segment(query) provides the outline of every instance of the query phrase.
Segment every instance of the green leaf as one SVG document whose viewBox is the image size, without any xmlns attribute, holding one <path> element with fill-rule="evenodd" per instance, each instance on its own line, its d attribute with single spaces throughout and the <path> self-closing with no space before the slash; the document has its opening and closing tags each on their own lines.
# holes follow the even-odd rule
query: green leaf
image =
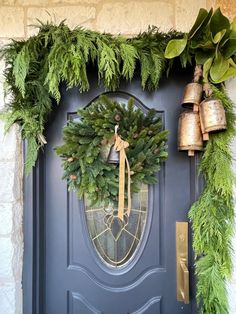
<svg viewBox="0 0 236 314">
<path fill-rule="evenodd" d="M 13 66 L 13 74 L 15 78 L 15 84 L 19 89 L 19 90 L 24 98 L 25 94 L 25 80 L 29 70 L 30 59 L 30 55 L 27 44 L 25 45 L 17 55 L 14 61 Z"/>
<path fill-rule="evenodd" d="M 226 29 L 222 29 L 224 30 L 220 31 L 214 36 L 213 41 L 215 44 L 219 43 L 225 34 L 226 33 Z"/>
<path fill-rule="evenodd" d="M 229 58 L 228 61 L 229 61 L 229 65 L 231 65 L 231 66 L 236 68 L 236 65 L 232 58 Z"/>
<path fill-rule="evenodd" d="M 215 58 L 213 63 L 210 69 L 210 73 L 211 79 L 215 82 L 219 81 L 221 77 L 225 74 L 229 67 L 229 63 L 228 60 L 225 60 L 221 53 L 218 53 L 217 57 Z"/>
<path fill-rule="evenodd" d="M 195 56 L 196 64 L 204 64 L 209 58 L 213 58 L 215 53 L 215 51 L 213 50 L 208 51 L 200 50 L 200 49 L 196 51 Z"/>
<path fill-rule="evenodd" d="M 235 17 L 232 22 L 231 25 L 231 29 L 233 33 L 236 33 L 236 17 Z"/>
<path fill-rule="evenodd" d="M 218 8 L 214 13 L 211 19 L 210 24 L 210 29 L 213 35 L 214 36 L 223 29 L 227 29 L 226 30 L 230 29 L 230 23 L 227 17 L 224 16 L 221 12 L 220 8 Z"/>
<path fill-rule="evenodd" d="M 235 76 L 236 76 L 236 68 L 232 66 L 230 67 L 229 67 L 227 71 L 224 74 L 224 75 L 217 80 L 216 80 L 213 82 L 217 84 L 223 82 Z"/>
<path fill-rule="evenodd" d="M 207 60 L 204 64 L 203 67 L 203 76 L 204 82 L 208 82 L 208 77 L 211 66 L 213 61 L 213 57 L 212 57 L 208 59 Z"/>
<path fill-rule="evenodd" d="M 222 49 L 222 53 L 225 59 L 228 59 L 229 58 L 236 53 L 236 37 L 235 39 L 231 38 L 233 39 L 228 39 L 224 45 L 223 45 Z"/>
<path fill-rule="evenodd" d="M 199 12 L 195 22 L 193 26 L 189 32 L 189 39 L 194 37 L 195 34 L 202 28 L 207 25 L 212 15 L 213 10 L 211 7 L 211 9 L 208 13 L 206 9 L 202 8 L 201 8 Z"/>
<path fill-rule="evenodd" d="M 37 159 L 38 154 L 39 146 L 35 138 L 33 137 L 29 137 L 27 143 L 27 154 L 25 164 L 25 171 L 26 175 L 30 174 L 30 171 L 31 173 L 33 167 L 35 166 Z"/>
<path fill-rule="evenodd" d="M 167 59 L 171 59 L 176 57 L 180 55 L 184 50 L 187 44 L 187 38 L 182 38 L 184 39 L 174 39 L 168 42 L 168 44 L 165 51 L 165 56 Z"/>
</svg>

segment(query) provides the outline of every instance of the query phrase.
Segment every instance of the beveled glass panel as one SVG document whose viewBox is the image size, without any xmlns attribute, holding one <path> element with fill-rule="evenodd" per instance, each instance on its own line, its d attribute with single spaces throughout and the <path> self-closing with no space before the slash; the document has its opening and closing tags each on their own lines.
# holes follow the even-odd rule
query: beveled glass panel
<svg viewBox="0 0 236 314">
<path fill-rule="evenodd" d="M 148 209 L 148 186 L 143 184 L 142 184 L 139 193 L 134 193 L 132 196 L 132 207 L 129 217 L 125 210 L 125 213 L 123 222 L 117 216 L 118 212 L 117 207 L 111 206 L 106 207 L 102 206 L 90 207 L 88 202 L 85 197 L 85 214 L 89 233 L 95 249 L 102 260 L 109 265 L 116 267 L 120 266 L 128 262 L 138 248 L 143 234 L 146 222 Z"/>
</svg>

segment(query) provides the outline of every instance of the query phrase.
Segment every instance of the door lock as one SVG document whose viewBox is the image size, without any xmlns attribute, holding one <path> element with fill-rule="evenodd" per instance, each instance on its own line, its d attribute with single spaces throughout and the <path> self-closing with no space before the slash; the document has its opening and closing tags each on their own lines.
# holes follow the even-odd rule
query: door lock
<svg viewBox="0 0 236 314">
<path fill-rule="evenodd" d="M 177 287 L 177 299 L 178 301 L 182 301 L 186 304 L 189 304 L 189 280 L 188 259 L 188 223 L 186 222 L 176 222 L 176 265 Z"/>
</svg>

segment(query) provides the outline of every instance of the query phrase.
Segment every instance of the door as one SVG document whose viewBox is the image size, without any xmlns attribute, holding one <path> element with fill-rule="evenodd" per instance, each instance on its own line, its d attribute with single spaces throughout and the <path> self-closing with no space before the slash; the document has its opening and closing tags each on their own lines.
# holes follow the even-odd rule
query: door
<svg viewBox="0 0 236 314">
<path fill-rule="evenodd" d="M 181 76 L 174 76 L 163 82 L 156 92 L 143 91 L 138 80 L 122 84 L 117 92 L 108 92 L 107 96 L 125 103 L 130 96 L 134 97 L 136 105 L 145 111 L 149 108 L 155 108 L 162 119 L 165 128 L 170 131 L 168 146 L 169 157 L 158 175 L 158 184 L 151 186 L 142 186 L 140 194 L 134 196 L 137 214 L 130 226 L 137 226 L 137 233 L 122 229 L 109 230 L 101 239 L 101 233 L 104 229 L 105 218 L 101 219 L 96 214 L 96 208 L 91 208 L 82 200 L 78 200 L 75 193 L 67 191 L 67 183 L 61 179 L 63 172 L 60 159 L 55 153 L 53 149 L 62 143 L 62 129 L 68 119 L 77 119 L 76 112 L 78 108 L 85 107 L 105 91 L 97 85 L 97 81 L 91 77 L 91 83 L 90 92 L 80 94 L 77 88 L 67 91 L 62 87 L 62 98 L 60 106 L 55 110 L 46 135 L 48 143 L 41 158 L 39 169 L 42 188 L 40 198 L 43 219 L 42 226 L 40 275 L 42 286 L 40 303 L 41 313 L 50 314 L 96 314 L 100 313 L 109 314 L 162 314 L 195 313 L 193 265 L 190 237 L 189 240 L 190 304 L 177 301 L 176 292 L 176 221 L 187 221 L 187 212 L 198 193 L 198 181 L 196 175 L 196 167 L 197 157 L 191 159 L 184 153 L 177 152 L 177 127 L 179 114 L 182 110 L 180 104 L 184 86 L 188 80 L 188 75 Z M 133 240 L 134 244 L 128 246 L 127 243 Z M 128 233 L 132 233 L 131 238 L 126 237 Z"/>
</svg>

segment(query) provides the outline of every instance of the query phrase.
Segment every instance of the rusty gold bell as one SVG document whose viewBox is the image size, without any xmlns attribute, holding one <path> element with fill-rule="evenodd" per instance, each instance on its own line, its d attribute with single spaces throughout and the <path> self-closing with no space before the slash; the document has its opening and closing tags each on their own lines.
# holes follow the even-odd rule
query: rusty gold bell
<svg viewBox="0 0 236 314">
<path fill-rule="evenodd" d="M 203 90 L 202 85 L 196 82 L 194 82 L 186 85 L 183 96 L 182 105 L 183 107 L 188 108 L 194 109 L 194 111 L 198 111 L 198 105 L 200 104 L 202 97 L 202 92 Z"/>
<path fill-rule="evenodd" d="M 196 150 L 200 151 L 203 147 L 203 142 L 200 124 L 200 120 L 199 115 L 197 112 L 190 111 L 186 111 L 182 113 L 181 114 L 179 119 L 178 132 L 178 149 L 181 151 L 188 151 L 188 155 L 190 156 L 194 156 L 194 151 Z"/>
<path fill-rule="evenodd" d="M 111 164 L 119 164 L 119 152 L 115 149 L 114 144 L 113 144 L 110 149 L 109 156 L 108 154 L 107 162 Z"/>
<path fill-rule="evenodd" d="M 103 161 L 107 163 L 108 157 L 110 153 L 111 148 L 114 143 L 114 139 L 113 138 L 109 140 L 107 139 L 103 139 L 101 143 L 100 155 Z"/>
<path fill-rule="evenodd" d="M 225 130 L 227 125 L 225 111 L 221 101 L 219 99 L 211 98 L 207 98 L 206 100 L 202 101 L 199 108 L 200 112 L 200 119 L 202 132 L 205 136 L 206 141 L 208 138 L 208 133 L 211 132 Z"/>
</svg>

